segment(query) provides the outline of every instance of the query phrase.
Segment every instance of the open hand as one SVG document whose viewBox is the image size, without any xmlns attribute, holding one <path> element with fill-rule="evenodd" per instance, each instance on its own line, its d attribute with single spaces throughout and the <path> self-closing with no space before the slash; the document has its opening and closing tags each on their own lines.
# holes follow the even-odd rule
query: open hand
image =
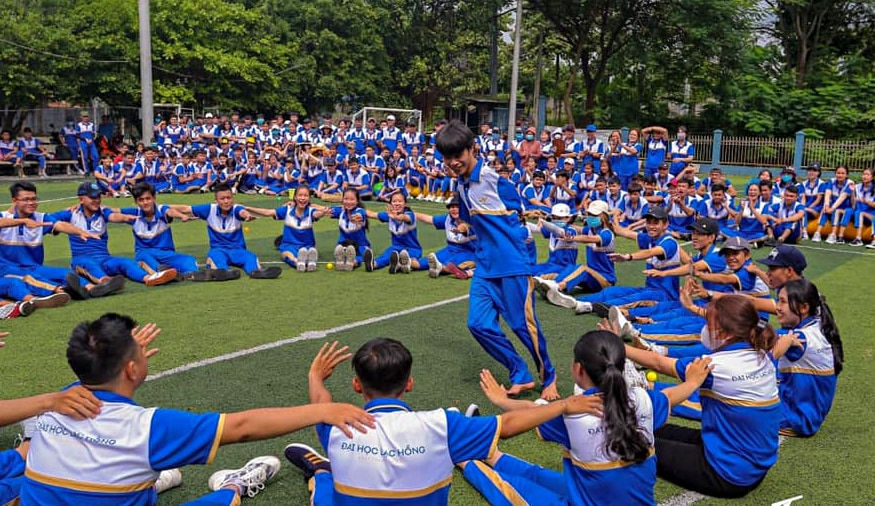
<svg viewBox="0 0 875 506">
<path fill-rule="evenodd" d="M 694 383 L 700 385 L 704 382 L 708 375 L 714 367 L 712 364 L 712 359 L 709 357 L 699 357 L 689 364 L 688 365 L 685 371 L 685 376 L 686 380 Z"/>
<path fill-rule="evenodd" d="M 132 336 L 137 343 L 143 348 L 147 360 L 159 352 L 159 348 L 147 349 L 162 331 L 155 323 L 149 323 L 141 327 L 140 326 L 136 327 L 132 330 Z"/>
<path fill-rule="evenodd" d="M 101 401 L 95 397 L 91 391 L 82 386 L 74 386 L 62 392 L 58 392 L 53 400 L 51 410 L 73 418 L 79 420 L 87 418 L 94 418 L 100 413 Z"/>
<path fill-rule="evenodd" d="M 350 426 L 361 433 L 367 433 L 366 427 L 375 428 L 374 417 L 370 414 L 361 408 L 350 404 L 340 403 L 329 403 L 320 405 L 323 413 L 323 418 L 321 422 L 337 427 L 350 439 L 354 436 Z"/>
<path fill-rule="evenodd" d="M 508 397 L 505 387 L 499 383 L 497 381 L 488 369 L 482 369 L 480 373 L 480 387 L 491 403 L 498 405 L 500 402 Z"/>
<path fill-rule="evenodd" d="M 338 340 L 331 343 L 324 343 L 314 358 L 311 364 L 309 372 L 310 377 L 318 378 L 324 381 L 332 375 L 336 366 L 352 357 L 352 353 L 348 353 L 349 347 L 345 346 L 338 348 Z"/>
</svg>

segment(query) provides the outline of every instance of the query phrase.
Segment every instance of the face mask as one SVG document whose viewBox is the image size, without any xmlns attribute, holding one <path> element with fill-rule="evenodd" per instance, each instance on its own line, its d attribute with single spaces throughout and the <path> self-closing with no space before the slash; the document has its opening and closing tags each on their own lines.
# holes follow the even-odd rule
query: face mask
<svg viewBox="0 0 875 506">
<path fill-rule="evenodd" d="M 498 140 L 500 139 L 500 135 L 498 134 L 493 134 L 492 137 L 493 140 Z"/>
<path fill-rule="evenodd" d="M 261 119 L 258 119 L 256 123 L 259 125 L 261 125 L 265 123 L 265 120 Z"/>
<path fill-rule="evenodd" d="M 434 158 L 433 155 L 426 155 L 425 158 L 428 162 L 431 162 L 433 159 Z"/>
<path fill-rule="evenodd" d="M 533 134 L 529 134 L 525 136 L 526 141 L 527 140 L 530 141 L 534 140 L 534 136 Z"/>
<path fill-rule="evenodd" d="M 702 344 L 707 348 L 712 351 L 716 351 L 719 347 L 719 343 L 715 342 L 713 338 L 707 325 L 703 327 L 701 332 L 700 337 Z"/>
<path fill-rule="evenodd" d="M 518 140 L 518 141 L 523 139 L 523 134 L 519 133 L 515 135 L 515 139 Z"/>
<path fill-rule="evenodd" d="M 602 220 L 600 217 L 588 216 L 586 220 L 587 225 L 591 228 L 596 228 L 601 226 L 602 224 Z"/>
<path fill-rule="evenodd" d="M 495 156 L 493 155 L 488 155 L 487 157 L 487 161 L 490 162 L 491 162 L 495 160 Z"/>
<path fill-rule="evenodd" d="M 682 141 L 685 140 L 686 136 L 686 134 L 684 133 L 678 133 L 677 135 L 677 139 L 678 141 Z"/>
<path fill-rule="evenodd" d="M 781 177 L 781 178 L 783 182 L 788 182 L 792 181 L 792 176 L 788 174 L 786 174 Z"/>
</svg>

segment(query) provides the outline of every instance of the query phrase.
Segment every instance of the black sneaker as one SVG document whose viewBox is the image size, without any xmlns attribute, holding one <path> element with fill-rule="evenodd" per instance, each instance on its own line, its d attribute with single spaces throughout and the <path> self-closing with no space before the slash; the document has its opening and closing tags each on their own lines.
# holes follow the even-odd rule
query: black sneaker
<svg viewBox="0 0 875 506">
<path fill-rule="evenodd" d="M 22 316 L 27 316 L 37 309 L 40 308 L 52 308 L 64 306 L 71 300 L 71 296 L 66 293 L 57 293 L 43 297 L 37 297 L 21 303 L 20 310 Z"/>
<path fill-rule="evenodd" d="M 280 235 L 276 237 L 275 238 L 273 242 L 275 249 L 279 250 L 280 246 L 281 245 L 283 240 L 283 236 L 281 235 Z"/>
<path fill-rule="evenodd" d="M 390 253 L 389 266 L 389 274 L 396 274 L 399 270 L 399 265 L 400 257 L 398 253 L 394 251 Z"/>
<path fill-rule="evenodd" d="M 234 269 L 215 269 L 210 271 L 211 280 L 216 281 L 227 281 L 239 279 L 241 275 L 241 271 Z"/>
<path fill-rule="evenodd" d="M 89 296 L 93 298 L 106 296 L 116 292 L 122 290 L 125 284 L 125 278 L 121 275 L 112 277 L 109 281 L 95 286 L 88 292 Z"/>
<path fill-rule="evenodd" d="M 307 445 L 300 443 L 294 443 L 285 447 L 284 454 L 286 458 L 303 472 L 305 482 L 312 478 L 318 470 L 331 471 L 330 461 L 315 450 Z"/>
<path fill-rule="evenodd" d="M 266 268 L 265 268 L 254 271 L 248 276 L 253 279 L 276 279 L 281 275 L 282 269 L 277 266 L 271 266 Z"/>
<path fill-rule="evenodd" d="M 770 247 L 774 247 L 778 244 L 775 238 L 771 236 L 770 236 L 766 238 L 764 242 L 765 246 Z"/>
<path fill-rule="evenodd" d="M 608 318 L 609 315 L 610 305 L 605 304 L 600 302 L 592 302 L 592 312 L 596 314 L 600 318 Z"/>
<path fill-rule="evenodd" d="M 78 275 L 72 272 L 67 274 L 65 278 L 66 282 L 65 291 L 77 300 L 86 300 L 89 296 L 89 292 L 82 286 Z"/>
<path fill-rule="evenodd" d="M 374 269 L 374 254 L 372 249 L 366 248 L 363 254 L 362 259 L 362 263 L 364 264 L 366 272 L 372 272 Z"/>
</svg>

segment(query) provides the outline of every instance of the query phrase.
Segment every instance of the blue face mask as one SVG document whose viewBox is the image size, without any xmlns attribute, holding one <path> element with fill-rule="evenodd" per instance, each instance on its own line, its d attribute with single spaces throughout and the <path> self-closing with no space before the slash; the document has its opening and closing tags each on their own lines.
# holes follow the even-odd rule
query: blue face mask
<svg viewBox="0 0 875 506">
<path fill-rule="evenodd" d="M 523 139 L 523 134 L 519 133 L 515 135 L 516 140 L 518 140 L 518 141 Z"/>
<path fill-rule="evenodd" d="M 500 135 L 498 134 L 492 134 L 492 139 L 494 140 L 498 140 L 500 139 Z"/>
<path fill-rule="evenodd" d="M 601 226 L 602 224 L 602 220 L 600 217 L 592 216 L 587 216 L 586 221 L 587 225 L 591 228 L 596 228 Z"/>
<path fill-rule="evenodd" d="M 788 182 L 792 181 L 792 176 L 788 174 L 784 174 L 786 175 L 782 175 L 781 180 L 784 182 Z"/>
<path fill-rule="evenodd" d="M 534 140 L 534 135 L 530 134 L 525 136 L 526 140 L 530 141 Z"/>
</svg>

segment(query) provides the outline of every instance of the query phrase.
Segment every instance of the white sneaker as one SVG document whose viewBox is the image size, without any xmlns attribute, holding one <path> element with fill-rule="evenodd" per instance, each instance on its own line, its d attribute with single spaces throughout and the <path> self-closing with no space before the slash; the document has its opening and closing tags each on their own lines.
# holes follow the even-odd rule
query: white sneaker
<svg viewBox="0 0 875 506">
<path fill-rule="evenodd" d="M 346 266 L 345 270 L 349 271 L 353 271 L 355 267 L 356 257 L 357 250 L 354 246 L 350 245 L 345 247 L 344 252 L 344 262 Z"/>
<path fill-rule="evenodd" d="M 435 201 L 435 197 L 433 195 L 429 194 L 424 200 L 426 201 L 433 202 Z"/>
<path fill-rule="evenodd" d="M 625 359 L 624 369 L 623 374 L 628 388 L 637 387 L 648 389 L 649 385 L 644 372 L 638 370 L 633 362 L 629 359 Z"/>
<path fill-rule="evenodd" d="M 558 291 L 558 283 L 552 280 L 548 280 L 543 278 L 539 276 L 532 276 L 535 283 L 535 289 L 540 293 L 542 297 L 546 298 L 548 291 L 553 290 Z"/>
<path fill-rule="evenodd" d="M 576 314 L 585 314 L 592 313 L 593 307 L 590 302 L 581 301 L 577 301 L 573 308 Z"/>
<path fill-rule="evenodd" d="M 873 241 L 866 245 L 865 247 L 869 249 L 875 249 L 875 240 L 873 240 Z"/>
<path fill-rule="evenodd" d="M 417 200 L 424 200 L 425 196 L 421 193 L 414 198 Z"/>
<path fill-rule="evenodd" d="M 835 234 L 831 234 L 826 238 L 825 242 L 828 244 L 835 244 L 836 242 L 836 238 Z"/>
<path fill-rule="evenodd" d="M 480 416 L 481 414 L 479 406 L 477 404 L 471 403 L 467 408 L 465 414 L 465 416 L 470 418 Z"/>
<path fill-rule="evenodd" d="M 608 318 L 612 325 L 616 326 L 620 332 L 620 337 L 626 340 L 633 340 L 641 334 L 625 317 L 619 307 L 613 305 L 609 310 L 609 314 Z"/>
<path fill-rule="evenodd" d="M 212 474 L 208 481 L 209 488 L 214 491 L 222 489 L 229 485 L 235 485 L 242 496 L 253 497 L 263 490 L 265 486 L 278 472 L 281 466 L 280 460 L 272 456 L 263 456 L 252 459 L 242 468 L 235 470 L 221 470 Z"/>
<path fill-rule="evenodd" d="M 313 272 L 317 270 L 318 254 L 318 250 L 313 247 L 308 249 L 306 270 L 309 272 Z"/>
<path fill-rule="evenodd" d="M 306 272 L 307 268 L 308 248 L 302 247 L 298 249 L 296 256 L 296 270 L 299 272 Z"/>
<path fill-rule="evenodd" d="M 434 278 L 438 278 L 442 272 L 443 266 L 437 257 L 435 253 L 430 253 L 427 257 L 429 268 L 429 277 Z"/>
<path fill-rule="evenodd" d="M 155 492 L 159 494 L 173 488 L 180 486 L 182 482 L 182 475 L 180 469 L 177 468 L 161 471 L 154 485 Z"/>
<path fill-rule="evenodd" d="M 801 240 L 808 240 L 810 239 L 808 234 L 807 231 L 808 230 L 803 230 L 802 234 L 801 235 Z"/>
<path fill-rule="evenodd" d="M 70 295 L 66 293 L 55 293 L 48 296 L 40 297 L 36 297 L 20 303 L 19 309 L 22 316 L 27 316 L 39 308 L 52 308 L 64 306 L 71 300 Z"/>
<path fill-rule="evenodd" d="M 549 289 L 546 293 L 546 300 L 554 305 L 570 309 L 575 309 L 579 302 L 573 297 L 563 293 L 556 289 Z"/>
<path fill-rule="evenodd" d="M 439 203 L 444 203 L 445 201 L 443 196 L 438 196 L 434 201 L 434 202 Z"/>
<path fill-rule="evenodd" d="M 235 187 L 231 187 L 232 194 L 235 195 L 237 194 L 237 188 Z"/>
<path fill-rule="evenodd" d="M 814 242 L 821 242 L 821 235 L 819 232 L 815 232 L 815 234 L 811 237 L 811 241 Z"/>
<path fill-rule="evenodd" d="M 399 259 L 398 272 L 409 274 L 411 271 L 411 259 L 409 254 L 407 250 L 402 250 L 399 254 Z"/>
<path fill-rule="evenodd" d="M 333 254 L 335 269 L 338 271 L 345 271 L 345 246 L 338 244 L 335 248 Z"/>
</svg>

